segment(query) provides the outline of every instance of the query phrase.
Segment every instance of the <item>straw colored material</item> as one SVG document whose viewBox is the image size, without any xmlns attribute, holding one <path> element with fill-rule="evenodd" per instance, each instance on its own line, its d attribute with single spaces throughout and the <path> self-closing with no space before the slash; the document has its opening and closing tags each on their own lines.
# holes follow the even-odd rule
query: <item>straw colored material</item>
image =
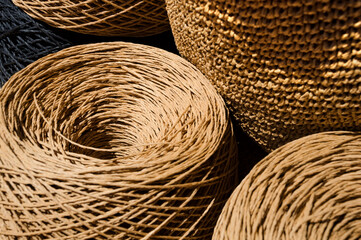
<svg viewBox="0 0 361 240">
<path fill-rule="evenodd" d="M 261 240 L 266 239 L 289 240 L 315 240 L 319 239 L 336 240 L 353 240 L 361 238 L 361 133 L 336 131 L 315 134 L 296 140 L 277 149 L 256 165 L 249 174 L 235 190 L 225 206 L 219 219 L 212 240 Z"/>
<path fill-rule="evenodd" d="M 210 239 L 216 222 L 224 204 L 237 184 L 237 151 L 230 121 L 223 101 L 206 78 L 193 66 L 180 57 L 157 48 L 129 43 L 115 42 L 84 45 L 69 48 L 43 58 L 14 75 L 0 91 L 0 235 L 11 238 L 22 237 L 34 239 Z"/>
<path fill-rule="evenodd" d="M 0 0 L 0 87 L 16 72 L 23 68 L 27 65 L 44 56 L 71 45 L 69 41 L 61 36 L 58 32 L 44 24 L 37 22 L 12 3 L 11 0 Z"/>
<path fill-rule="evenodd" d="M 361 130 L 361 35 L 361 1 L 356 0 L 342 1 L 316 0 L 310 1 L 302 0 L 298 1 L 290 0 L 269 1 L 247 0 L 242 1 L 228 0 L 167 0 L 167 8 L 172 29 L 177 46 L 181 54 L 198 68 L 211 80 L 223 97 L 243 129 L 266 149 L 271 150 L 297 138 L 317 132 L 332 130 Z"/>
<path fill-rule="evenodd" d="M 13 2 L 31 16 L 36 19 L 43 21 L 52 26 L 86 34 L 106 36 L 144 37 L 157 34 L 169 30 L 169 24 L 164 0 L 106 0 L 17 0 L 13 0 Z"/>
</svg>

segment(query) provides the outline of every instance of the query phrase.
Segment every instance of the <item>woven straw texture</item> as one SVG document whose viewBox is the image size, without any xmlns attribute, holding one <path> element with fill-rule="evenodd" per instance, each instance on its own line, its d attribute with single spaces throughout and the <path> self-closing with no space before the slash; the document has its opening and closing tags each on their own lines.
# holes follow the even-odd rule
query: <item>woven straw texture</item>
<svg viewBox="0 0 361 240">
<path fill-rule="evenodd" d="M 13 4 L 10 0 L 0 0 L 0 87 L 16 72 L 38 59 L 50 53 L 54 52 L 71 45 L 69 41 L 59 36 L 60 35 L 44 24 L 41 24 L 35 21 L 20 9 Z"/>
<path fill-rule="evenodd" d="M 231 124 L 223 101 L 209 82 L 197 69 L 180 57 L 157 48 L 129 43 L 116 42 L 83 45 L 69 48 L 40 59 L 14 75 L 0 91 L 0 189 L 0 235 L 11 238 L 20 237 L 35 239 L 210 239 L 216 222 L 224 204 L 237 184 L 237 150 Z"/>
<path fill-rule="evenodd" d="M 164 0 L 106 0 L 37 0 L 12 0 L 16 5 L 20 7 L 31 16 L 39 20 L 43 21 L 52 26 L 86 34 L 106 36 L 144 37 L 160 33 L 169 30 L 169 24 Z"/>
<path fill-rule="evenodd" d="M 253 240 L 270 239 L 289 240 L 293 239 L 302 240 L 316 240 L 320 239 L 335 240 L 354 240 L 361 238 L 361 135 L 350 132 L 336 131 L 314 134 L 291 142 L 274 151 L 259 163 L 255 167 L 236 189 L 224 208 L 215 228 L 213 240 L 235 240 L 242 239 Z"/>
<path fill-rule="evenodd" d="M 287 0 L 271 1 L 249 0 L 167 0 L 167 8 L 170 22 L 177 46 L 181 54 L 198 68 L 211 80 L 223 97 L 243 129 L 267 150 L 272 150 L 287 142 L 312 133 L 331 130 L 361 130 L 361 108 L 360 104 L 361 84 L 361 20 L 361 1 L 357 0 L 344 1 L 316 0 Z"/>
</svg>

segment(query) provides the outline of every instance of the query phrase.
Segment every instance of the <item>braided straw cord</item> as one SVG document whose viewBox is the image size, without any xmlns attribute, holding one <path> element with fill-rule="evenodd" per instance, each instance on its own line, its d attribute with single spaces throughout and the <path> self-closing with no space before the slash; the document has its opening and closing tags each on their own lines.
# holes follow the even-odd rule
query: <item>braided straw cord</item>
<svg viewBox="0 0 361 240">
<path fill-rule="evenodd" d="M 360 239 L 361 233 L 361 139 L 360 133 L 338 131 L 315 134 L 296 140 L 281 147 L 273 152 L 255 166 L 254 168 L 235 190 L 225 206 L 219 219 L 212 240 L 223 240 L 228 239 L 232 240 L 245 239 L 249 240 L 264 239 L 276 239 L 283 240 L 288 239 L 307 240 L 311 239 L 344 240 Z"/>
<path fill-rule="evenodd" d="M 14 3 L 34 18 L 43 21 L 52 26 L 77 32 L 87 34 L 106 36 L 143 37 L 157 34 L 169 30 L 169 24 L 164 0 L 84 0 L 13 0 Z"/>
<path fill-rule="evenodd" d="M 243 129 L 268 151 L 272 150 L 292 140 L 317 132 L 335 130 L 361 130 L 361 103 L 360 99 L 361 89 L 361 19 L 361 0 L 340 1 L 320 0 L 307 1 L 281 0 L 275 1 L 243 0 L 167 0 L 167 8 L 170 22 L 177 46 L 181 54 L 203 72 L 213 83 L 224 98 L 231 111 Z"/>
<path fill-rule="evenodd" d="M 180 57 L 157 48 L 122 42 L 81 45 L 69 48 L 42 58 L 14 75 L 0 91 L 0 213 L 0 235 L 12 238 L 33 239 L 210 239 L 216 222 L 224 204 L 237 184 L 237 150 L 230 120 L 223 101 L 209 82 L 195 67 Z"/>
<path fill-rule="evenodd" d="M 63 38 L 57 33 L 44 24 L 39 23 L 35 21 L 20 9 L 13 4 L 10 0 L 0 0 L 0 87 L 16 72 L 23 68 L 30 63 L 46 55 L 72 45 L 69 41 Z"/>
</svg>

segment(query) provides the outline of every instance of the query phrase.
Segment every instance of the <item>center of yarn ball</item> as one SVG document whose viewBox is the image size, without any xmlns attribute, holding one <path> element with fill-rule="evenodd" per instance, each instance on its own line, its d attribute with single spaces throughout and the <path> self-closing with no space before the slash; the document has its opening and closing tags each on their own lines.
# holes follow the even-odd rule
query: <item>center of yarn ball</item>
<svg viewBox="0 0 361 240">
<path fill-rule="evenodd" d="M 195 128 L 195 122 L 203 118 L 211 110 L 188 86 L 181 82 L 177 83 L 178 87 L 173 87 L 170 79 L 165 74 L 173 75 L 162 70 L 162 62 L 159 66 L 159 71 L 153 69 L 158 67 L 153 65 L 146 70 L 146 62 L 142 63 L 133 59 L 133 63 L 125 59 L 109 60 L 100 56 L 94 61 L 94 55 L 89 54 L 80 59 L 75 55 L 65 60 L 54 60 L 55 65 L 44 68 L 40 71 L 35 68 L 26 74 L 36 79 L 32 85 L 23 81 L 19 84 L 26 84 L 20 89 L 27 89 L 26 92 L 13 93 L 22 96 L 21 108 L 13 120 L 18 122 L 19 131 L 14 131 L 22 138 L 28 138 L 35 142 L 41 149 L 52 148 L 53 154 L 62 153 L 87 156 L 93 159 L 109 159 L 120 160 L 125 158 L 130 159 L 140 154 L 152 154 L 148 150 L 156 148 L 163 148 L 174 151 L 181 148 L 185 141 L 190 140 L 193 134 L 200 130 Z"/>
</svg>

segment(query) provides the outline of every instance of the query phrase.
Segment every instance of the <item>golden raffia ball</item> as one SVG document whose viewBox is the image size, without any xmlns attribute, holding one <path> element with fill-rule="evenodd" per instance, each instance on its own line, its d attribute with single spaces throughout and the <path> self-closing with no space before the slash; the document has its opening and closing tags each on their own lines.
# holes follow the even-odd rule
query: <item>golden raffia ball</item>
<svg viewBox="0 0 361 240">
<path fill-rule="evenodd" d="M 360 240 L 361 229 L 361 133 L 335 131 L 314 134 L 291 142 L 277 149 L 256 165 L 248 175 L 235 190 L 225 206 L 219 219 L 212 240 L 262 240 L 266 239 L 289 240 L 305 240 L 316 239 L 339 240 Z"/>
<path fill-rule="evenodd" d="M 169 30 L 169 23 L 165 7 L 165 0 L 135 0 L 131 1 L 127 0 L 13 0 L 14 4 L 21 8 L 32 17 L 42 21 L 52 26 L 76 32 L 87 34 L 103 36 L 143 37 L 158 34 L 163 32 Z"/>
<path fill-rule="evenodd" d="M 0 91 L 0 232 L 2 237 L 36 239 L 210 239 L 223 206 L 238 183 L 237 170 L 237 149 L 229 116 L 222 99 L 205 76 L 192 65 L 180 57 L 160 49 L 144 45 L 121 42 L 82 45 L 68 48 L 40 59 L 12 76 Z"/>
<path fill-rule="evenodd" d="M 177 46 L 181 54 L 198 68 L 210 79 L 224 98 L 242 128 L 267 150 L 272 150 L 290 141 L 312 133 L 333 130 L 361 130 L 361 19 L 361 1 L 357 0 L 344 1 L 316 0 L 311 1 L 305 0 L 298 1 L 290 0 L 271 1 L 249 0 L 240 1 L 230 0 L 166 0 L 169 18 Z"/>
</svg>

